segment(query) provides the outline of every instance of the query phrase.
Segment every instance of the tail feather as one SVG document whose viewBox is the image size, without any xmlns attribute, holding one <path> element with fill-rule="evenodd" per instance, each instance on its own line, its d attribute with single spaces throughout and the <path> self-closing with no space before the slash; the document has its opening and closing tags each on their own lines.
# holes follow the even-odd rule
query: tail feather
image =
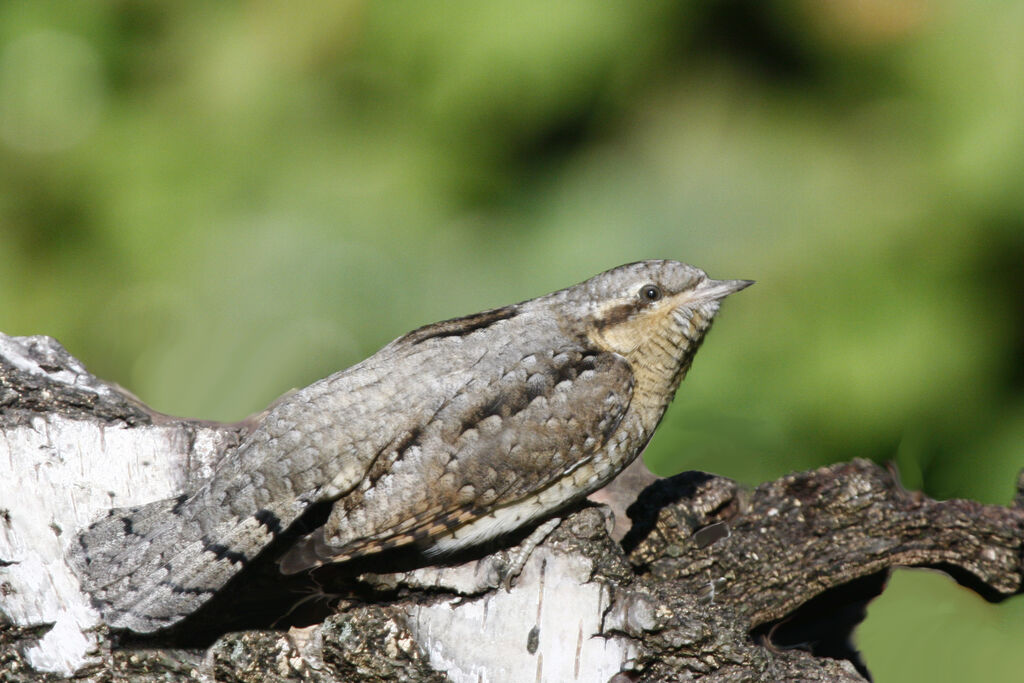
<svg viewBox="0 0 1024 683">
<path fill-rule="evenodd" d="M 173 512 L 176 506 L 181 504 L 182 498 L 163 500 L 141 506 L 110 509 L 106 516 L 96 521 L 78 536 L 76 547 L 72 548 L 71 564 L 79 578 L 83 589 L 91 593 L 108 587 L 138 566 L 146 547 L 145 540 L 173 531 L 167 523 L 178 519 Z"/>
<path fill-rule="evenodd" d="M 104 620 L 110 626 L 145 633 L 169 627 L 197 609 L 240 570 L 271 540 L 276 529 L 267 524 L 266 515 L 274 515 L 269 511 L 242 519 L 230 516 L 210 524 L 209 516 L 195 513 L 204 508 L 194 500 L 179 497 L 132 508 L 114 509 L 82 533 L 71 557 L 71 564 Z"/>
</svg>

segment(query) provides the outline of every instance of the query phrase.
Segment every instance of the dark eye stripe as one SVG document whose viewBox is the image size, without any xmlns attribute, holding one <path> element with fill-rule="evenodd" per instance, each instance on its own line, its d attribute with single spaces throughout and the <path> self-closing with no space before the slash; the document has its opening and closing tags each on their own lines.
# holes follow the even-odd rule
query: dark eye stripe
<svg viewBox="0 0 1024 683">
<path fill-rule="evenodd" d="M 604 316 L 595 320 L 595 324 L 599 329 L 624 322 L 630 319 L 636 312 L 639 305 L 635 302 L 616 306 L 606 312 Z"/>
</svg>

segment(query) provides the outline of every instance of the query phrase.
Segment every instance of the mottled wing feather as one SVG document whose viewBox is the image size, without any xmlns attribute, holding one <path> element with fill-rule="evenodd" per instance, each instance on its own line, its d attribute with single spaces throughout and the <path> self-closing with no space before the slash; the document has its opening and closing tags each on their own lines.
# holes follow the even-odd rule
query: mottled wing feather
<svg viewBox="0 0 1024 683">
<path fill-rule="evenodd" d="M 144 633 L 168 626 L 194 611 L 315 502 L 335 499 L 359 485 L 382 453 L 417 432 L 424 415 L 433 415 L 445 405 L 447 396 L 474 379 L 487 376 L 486 368 L 473 368 L 488 350 L 486 345 L 467 345 L 440 355 L 441 348 L 427 344 L 413 346 L 395 343 L 361 364 L 313 384 L 281 401 L 238 449 L 225 460 L 209 482 L 192 495 L 130 509 L 117 509 L 82 533 L 72 551 L 71 564 L 109 625 Z M 449 323 L 436 336 L 453 344 L 465 341 Z M 485 320 L 472 320 L 469 335 L 486 333 Z M 515 311 L 493 316 L 491 326 L 508 321 Z M 448 372 L 423 372 L 440 366 Z"/>
<path fill-rule="evenodd" d="M 429 546 L 431 541 L 502 506 L 513 505 L 558 482 L 603 449 L 629 406 L 634 379 L 627 363 L 617 355 L 575 348 L 556 355 L 521 357 L 508 364 L 505 372 L 486 386 L 473 386 L 449 400 L 427 423 L 367 473 L 366 485 L 337 501 L 328 522 L 297 544 L 281 561 L 282 571 L 288 573 L 407 544 Z M 419 488 L 411 494 L 407 487 Z"/>
</svg>

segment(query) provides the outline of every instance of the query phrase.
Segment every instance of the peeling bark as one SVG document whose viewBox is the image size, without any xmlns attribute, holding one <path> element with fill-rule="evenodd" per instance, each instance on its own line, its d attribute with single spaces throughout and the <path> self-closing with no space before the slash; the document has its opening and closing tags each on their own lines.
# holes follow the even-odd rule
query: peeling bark
<svg viewBox="0 0 1024 683">
<path fill-rule="evenodd" d="M 939 502 L 903 489 L 892 472 L 863 459 L 790 475 L 750 490 L 711 474 L 691 472 L 654 482 L 639 464 L 594 498 L 602 503 L 573 512 L 534 552 L 510 590 L 501 586 L 513 549 L 491 549 L 436 568 L 406 557 L 383 560 L 356 578 L 329 569 L 283 580 L 269 562 L 256 562 L 218 598 L 179 628 L 147 638 L 111 632 L 101 624 L 63 558 L 80 529 L 107 508 L 146 502 L 194 489 L 256 421 L 227 424 L 178 419 L 154 412 L 121 388 L 93 377 L 53 339 L 0 337 L 0 681 L 30 681 L 88 675 L 96 680 L 353 681 L 504 681 L 867 680 L 867 671 L 848 639 L 894 565 L 940 568 L 991 601 L 1020 592 L 1024 493 L 1011 508 L 960 500 Z"/>
</svg>

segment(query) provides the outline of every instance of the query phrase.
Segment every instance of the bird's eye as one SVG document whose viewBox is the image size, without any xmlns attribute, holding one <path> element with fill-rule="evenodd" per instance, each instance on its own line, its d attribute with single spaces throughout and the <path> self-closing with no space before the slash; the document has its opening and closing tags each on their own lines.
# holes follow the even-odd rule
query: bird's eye
<svg viewBox="0 0 1024 683">
<path fill-rule="evenodd" d="M 640 296 L 643 301 L 648 302 L 654 302 L 660 300 L 663 295 L 661 290 L 657 285 L 651 284 L 647 284 L 642 287 L 640 291 Z"/>
</svg>

